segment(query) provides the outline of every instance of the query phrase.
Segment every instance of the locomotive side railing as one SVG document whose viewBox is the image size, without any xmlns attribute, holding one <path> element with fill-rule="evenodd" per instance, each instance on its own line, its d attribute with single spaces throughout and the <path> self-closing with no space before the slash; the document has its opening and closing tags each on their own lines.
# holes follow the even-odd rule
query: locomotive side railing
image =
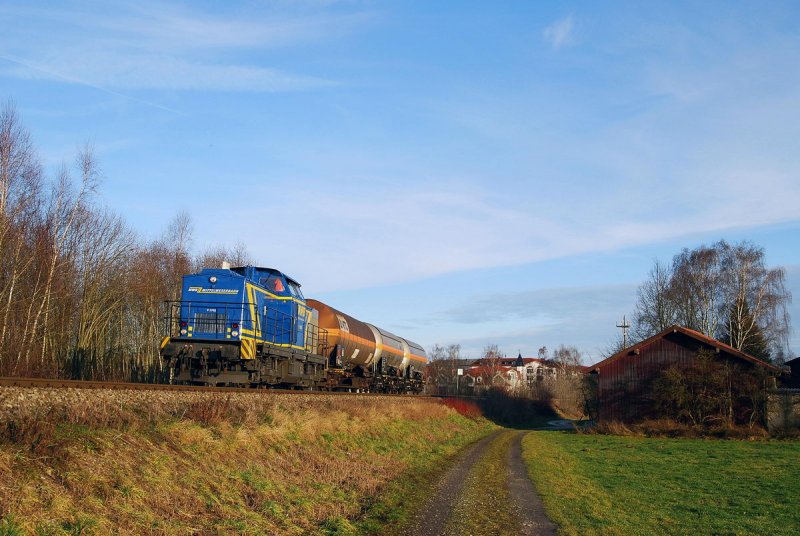
<svg viewBox="0 0 800 536">
<path fill-rule="evenodd" d="M 257 341 L 280 346 L 302 346 L 308 352 L 327 356 L 328 344 L 328 331 L 318 326 L 306 323 L 304 334 L 299 333 L 297 319 L 292 315 L 264 305 L 260 311 L 249 302 L 235 303 L 192 301 L 167 301 L 165 305 L 163 335 L 171 337 L 217 339 L 238 339 L 242 334 L 252 335 Z"/>
<path fill-rule="evenodd" d="M 328 331 L 325 329 L 315 325 L 308 325 L 306 343 L 306 351 L 327 357 L 329 348 L 328 341 Z"/>
<path fill-rule="evenodd" d="M 270 307 L 265 307 L 262 324 L 261 337 L 266 342 L 278 345 L 302 346 L 309 353 L 326 356 L 328 348 L 328 332 L 323 328 L 305 321 L 305 333 L 300 333 L 298 325 L 298 319 L 294 316 Z"/>
</svg>

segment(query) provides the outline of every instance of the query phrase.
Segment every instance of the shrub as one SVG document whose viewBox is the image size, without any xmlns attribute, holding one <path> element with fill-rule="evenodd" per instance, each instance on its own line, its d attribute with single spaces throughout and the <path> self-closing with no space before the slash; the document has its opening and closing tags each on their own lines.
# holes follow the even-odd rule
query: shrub
<svg viewBox="0 0 800 536">
<path fill-rule="evenodd" d="M 447 398 L 442 400 L 442 403 L 446 406 L 456 411 L 460 414 L 472 419 L 476 419 L 484 415 L 481 409 L 474 401 L 462 398 Z"/>
<path fill-rule="evenodd" d="M 712 352 L 701 350 L 691 363 L 673 366 L 663 371 L 653 380 L 650 391 L 652 395 L 651 417 L 672 419 L 679 423 L 701 426 L 729 426 L 735 424 L 745 424 L 751 426 L 757 423 L 763 423 L 765 398 L 763 373 L 756 368 L 747 371 L 739 365 L 718 360 Z"/>
<path fill-rule="evenodd" d="M 705 426 L 691 425 L 670 419 L 650 419 L 635 423 L 625 423 L 618 421 L 601 422 L 592 427 L 576 429 L 579 433 L 642 437 L 699 438 L 742 439 L 761 439 L 769 437 L 767 431 L 761 427 L 752 427 L 744 425 L 727 425 Z"/>
</svg>

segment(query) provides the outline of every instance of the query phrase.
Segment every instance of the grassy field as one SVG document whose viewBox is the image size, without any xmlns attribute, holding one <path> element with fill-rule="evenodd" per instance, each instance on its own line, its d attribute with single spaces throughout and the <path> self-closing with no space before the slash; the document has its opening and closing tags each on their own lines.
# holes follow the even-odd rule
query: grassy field
<svg viewBox="0 0 800 536">
<path fill-rule="evenodd" d="M 0 536 L 85 534 L 346 534 L 378 532 L 383 525 L 404 520 L 415 503 L 412 488 L 432 479 L 453 453 L 495 428 L 482 417 L 468 418 L 436 401 L 400 398 L 250 394 L 235 395 L 128 392 L 4 391 L 0 395 Z"/>
<path fill-rule="evenodd" d="M 800 442 L 681 439 L 664 439 L 577 434 L 556 432 L 531 432 L 523 441 L 523 451 L 530 474 L 544 501 L 548 514 L 560 527 L 560 534 L 642 534 L 742 534 L 798 534 L 800 530 Z"/>
</svg>

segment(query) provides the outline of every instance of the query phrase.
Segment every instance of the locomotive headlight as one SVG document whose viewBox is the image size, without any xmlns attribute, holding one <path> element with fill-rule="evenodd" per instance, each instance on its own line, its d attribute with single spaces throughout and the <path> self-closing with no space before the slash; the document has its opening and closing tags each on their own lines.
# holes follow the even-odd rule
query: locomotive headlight
<svg viewBox="0 0 800 536">
<path fill-rule="evenodd" d="M 213 276 L 209 277 L 209 282 L 213 284 L 215 284 L 217 281 L 218 280 L 216 276 Z"/>
<path fill-rule="evenodd" d="M 240 334 L 239 333 L 238 331 L 232 331 L 231 334 L 231 336 L 236 337 Z"/>
<path fill-rule="evenodd" d="M 185 329 L 181 329 L 180 332 L 181 335 L 185 335 L 187 334 L 187 330 Z"/>
</svg>

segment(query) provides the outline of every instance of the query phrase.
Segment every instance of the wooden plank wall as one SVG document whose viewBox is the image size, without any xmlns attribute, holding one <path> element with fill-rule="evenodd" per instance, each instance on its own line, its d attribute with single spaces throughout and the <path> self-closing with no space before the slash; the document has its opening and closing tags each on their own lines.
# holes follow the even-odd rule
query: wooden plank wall
<svg viewBox="0 0 800 536">
<path fill-rule="evenodd" d="M 660 372 L 675 364 L 687 364 L 695 360 L 697 348 L 689 348 L 666 338 L 662 338 L 643 349 L 639 355 L 626 355 L 604 367 L 600 372 L 598 379 L 599 420 L 627 420 L 641 416 L 644 407 L 648 402 L 647 389 L 651 380 Z"/>
</svg>

